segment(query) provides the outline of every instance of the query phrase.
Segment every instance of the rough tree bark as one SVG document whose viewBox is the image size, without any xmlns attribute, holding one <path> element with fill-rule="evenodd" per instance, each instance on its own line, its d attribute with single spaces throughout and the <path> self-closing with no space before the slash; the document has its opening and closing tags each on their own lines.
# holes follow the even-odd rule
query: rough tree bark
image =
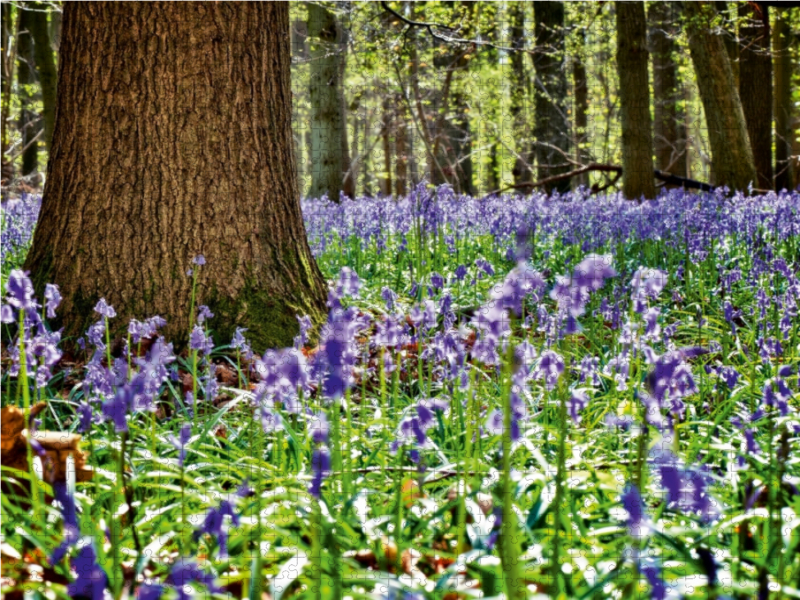
<svg viewBox="0 0 800 600">
<path fill-rule="evenodd" d="M 741 43 L 739 59 L 739 92 L 758 178 L 756 187 L 762 189 L 773 189 L 772 136 L 773 95 L 772 64 L 769 18 L 767 6 L 757 6 L 748 2 L 739 5 L 739 15 L 742 19 L 739 32 Z"/>
<path fill-rule="evenodd" d="M 775 87 L 774 91 L 775 97 L 775 188 L 778 192 L 783 189 L 794 190 L 794 176 L 792 162 L 790 158 L 792 151 L 792 114 L 793 110 L 792 93 L 792 82 L 793 68 L 792 53 L 790 47 L 792 32 L 788 22 L 785 10 L 778 10 L 773 33 L 773 46 Z"/>
<path fill-rule="evenodd" d="M 22 139 L 22 156 L 21 175 L 26 176 L 38 171 L 38 142 L 36 138 L 38 131 L 37 116 L 32 106 L 36 96 L 35 89 L 36 78 L 33 48 L 33 38 L 31 34 L 34 14 L 31 10 L 26 10 L 26 6 L 20 6 L 19 32 L 17 63 L 17 80 L 19 88 L 20 110 L 18 125 Z"/>
<path fill-rule="evenodd" d="M 617 63 L 619 82 L 623 176 L 623 193 L 628 200 L 653 199 L 656 194 L 653 172 L 653 145 L 651 125 L 648 71 L 648 55 L 646 41 L 646 20 L 643 2 L 616 1 Z"/>
<path fill-rule="evenodd" d="M 675 38 L 678 32 L 676 27 L 680 3 L 660 1 L 651 3 L 648 16 L 650 24 L 649 39 L 653 68 L 654 116 L 654 144 L 656 168 L 686 178 L 686 141 L 685 118 L 680 105 L 683 95 L 680 84 L 676 59 L 678 48 Z"/>
<path fill-rule="evenodd" d="M 713 7 L 707 2 L 684 2 L 691 57 L 697 78 L 703 84 L 698 86 L 704 109 L 712 155 L 714 178 L 714 185 L 725 185 L 734 190 L 746 190 L 750 184 L 755 185 L 757 178 L 753 155 L 748 138 L 744 114 L 726 50 L 720 36 L 709 27 L 714 16 Z"/>
<path fill-rule="evenodd" d="M 534 84 L 534 99 L 535 121 L 534 129 L 535 151 L 539 180 L 573 170 L 566 159 L 569 155 L 571 131 L 568 114 L 567 79 L 564 63 L 565 55 L 564 6 L 563 2 L 537 0 L 533 2 L 536 46 L 543 50 L 534 56 L 534 65 L 536 76 Z M 554 191 L 569 192 L 571 184 L 567 179 L 544 187 L 548 195 Z"/>
<path fill-rule="evenodd" d="M 525 67 L 525 53 L 517 51 L 510 54 L 511 71 L 510 109 L 513 137 L 517 142 L 515 164 L 512 171 L 515 185 L 520 185 L 534 180 L 530 167 L 532 161 L 528 140 L 528 129 L 527 108 L 530 95 L 529 82 Z M 525 45 L 525 14 L 526 2 L 512 2 L 509 7 L 511 47 L 519 49 Z M 521 191 L 529 193 L 530 189 Z"/>
<path fill-rule="evenodd" d="M 57 89 L 57 74 L 53 48 L 52 48 L 48 23 L 47 5 L 37 2 L 33 2 L 28 5 L 34 9 L 30 17 L 30 32 L 33 39 L 33 55 L 41 89 L 43 108 L 42 116 L 43 120 L 44 132 L 42 140 L 49 152 L 51 147 L 55 116 L 55 108 Z"/>
<path fill-rule="evenodd" d="M 158 314 L 168 320 L 165 336 L 178 342 L 188 334 L 192 278 L 186 275 L 195 255 L 204 254 L 207 264 L 199 269 L 197 302 L 207 304 L 216 316 L 209 322 L 218 340 L 229 340 L 236 326 L 244 326 L 255 350 L 290 344 L 298 329 L 296 315 L 309 314 L 317 324 L 322 320 L 325 300 L 324 283 L 307 243 L 300 207 L 291 129 L 289 10 L 287 3 L 236 3 L 102 2 L 65 4 L 59 69 L 57 116 L 41 214 L 25 267 L 32 271 L 36 291 L 41 295 L 46 281 L 59 284 L 64 300 L 58 311 L 67 336 L 81 335 L 87 325 L 98 318 L 91 309 L 104 296 L 119 314 L 111 323 L 118 332 L 130 317 L 143 318 Z"/>
<path fill-rule="evenodd" d="M 311 108 L 311 119 L 309 125 L 312 135 L 312 151 L 313 174 L 310 195 L 316 197 L 327 193 L 329 199 L 338 202 L 340 190 L 352 197 L 352 178 L 348 178 L 348 189 L 345 189 L 345 177 L 350 165 L 347 141 L 346 112 L 343 81 L 344 76 L 346 33 L 333 12 L 315 3 L 308 3 L 308 33 L 311 43 L 310 78 L 309 85 Z"/>
</svg>

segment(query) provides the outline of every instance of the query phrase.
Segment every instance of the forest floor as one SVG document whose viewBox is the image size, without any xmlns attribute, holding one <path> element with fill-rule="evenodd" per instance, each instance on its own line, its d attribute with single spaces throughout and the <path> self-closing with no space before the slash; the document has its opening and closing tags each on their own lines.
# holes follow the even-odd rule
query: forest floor
<svg viewBox="0 0 800 600">
<path fill-rule="evenodd" d="M 242 598 L 410 598 L 527 597 L 800 598 L 800 454 L 790 452 L 800 437 L 798 370 L 800 348 L 800 194 L 733 198 L 671 191 L 656 202 L 632 203 L 620 198 L 573 195 L 556 203 L 538 195 L 470 198 L 421 186 L 404 199 L 364 198 L 339 204 L 309 199 L 302 204 L 310 246 L 330 284 L 328 321 L 317 341 L 299 335 L 294 347 L 252 354 L 243 331 L 232 340 L 214 339 L 213 318 L 201 308 L 188 350 L 178 354 L 158 333 L 158 319 L 132 324 L 130 339 L 112 341 L 104 334 L 115 313 L 103 302 L 78 354 L 64 355 L 46 321 L 58 298 L 51 290 L 15 342 L 3 348 L 2 592 L 10 599 L 31 591 L 36 597 L 188 598 L 195 594 Z M 36 220 L 39 198 L 25 196 L 3 205 L 2 284 L 6 332 L 13 337 L 20 309 L 30 308 L 20 267 Z M 29 446 L 22 435 L 27 417 L 37 433 Z M 45 474 L 30 479 L 28 464 Z"/>
</svg>

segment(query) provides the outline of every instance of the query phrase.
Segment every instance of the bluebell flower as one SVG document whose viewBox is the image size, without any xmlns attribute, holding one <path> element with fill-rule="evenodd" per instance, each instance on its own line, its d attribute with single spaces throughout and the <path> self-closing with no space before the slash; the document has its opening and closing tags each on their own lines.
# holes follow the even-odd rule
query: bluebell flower
<svg viewBox="0 0 800 600">
<path fill-rule="evenodd" d="M 165 590 L 165 586 L 158 583 L 143 583 L 138 587 L 136 597 L 137 600 L 160 600 Z"/>
<path fill-rule="evenodd" d="M 207 335 L 205 331 L 199 325 L 195 325 L 190 336 L 190 349 L 197 351 L 205 355 L 209 354 L 213 349 L 213 341 L 210 335 Z"/>
<path fill-rule="evenodd" d="M 317 444 L 324 444 L 328 442 L 328 439 L 330 428 L 327 418 L 324 413 L 317 413 L 311 418 L 309 418 L 309 425 L 308 423 L 309 434 L 313 442 Z"/>
<path fill-rule="evenodd" d="M 127 418 L 127 413 L 130 408 L 134 392 L 132 385 L 127 384 L 118 388 L 113 398 L 103 403 L 102 410 L 104 417 L 114 423 L 115 431 L 118 433 L 128 431 Z"/>
<path fill-rule="evenodd" d="M 113 307 L 106 302 L 105 298 L 101 298 L 98 302 L 93 310 L 102 316 L 107 319 L 111 319 L 116 317 L 116 313 Z"/>
<path fill-rule="evenodd" d="M 564 371 L 565 365 L 564 360 L 559 354 L 552 350 L 548 350 L 543 352 L 537 364 L 535 372 L 535 376 L 536 380 L 545 379 L 546 389 L 549 390 L 554 389 L 560 376 Z"/>
<path fill-rule="evenodd" d="M 77 545 L 80 538 L 80 530 L 74 496 L 68 490 L 66 483 L 62 482 L 55 482 L 53 485 L 54 496 L 61 506 L 61 512 L 63 523 L 63 538 L 62 542 L 53 552 L 50 557 L 50 564 L 54 566 L 61 562 L 69 550 Z"/>
<path fill-rule="evenodd" d="M 200 266 L 202 266 L 206 264 L 206 260 L 204 256 L 205 255 L 199 254 L 192 260 L 192 264 Z"/>
<path fill-rule="evenodd" d="M 183 468 L 186 456 L 186 447 L 191 437 L 191 430 L 192 428 L 190 423 L 185 423 L 180 430 L 179 437 L 177 438 L 172 434 L 168 435 L 168 440 L 179 453 L 178 462 L 179 466 Z"/>
<path fill-rule="evenodd" d="M 178 600 L 192 600 L 192 595 L 186 591 L 188 586 L 192 583 L 196 582 L 203 585 L 212 593 L 222 593 L 223 589 L 215 583 L 215 576 L 202 570 L 193 559 L 185 558 L 180 558 L 174 564 L 165 582 L 174 588 L 178 596 Z"/>
<path fill-rule="evenodd" d="M 572 392 L 568 405 L 569 414 L 573 421 L 577 426 L 581 420 L 580 414 L 584 408 L 585 409 L 588 404 L 589 399 L 586 390 L 575 388 Z"/>
<path fill-rule="evenodd" d="M 47 312 L 46 314 L 47 318 L 55 318 L 56 314 L 55 311 L 62 299 L 59 289 L 57 285 L 48 283 L 45 287 L 45 297 L 46 301 L 45 306 Z"/>
<path fill-rule="evenodd" d="M 7 300 L 8 304 L 16 311 L 23 310 L 27 310 L 38 306 L 34 298 L 34 293 L 33 286 L 28 273 L 18 269 L 14 269 L 9 274 L 6 286 Z"/>
<path fill-rule="evenodd" d="M 216 541 L 219 549 L 219 556 L 220 560 L 224 560 L 228 558 L 228 550 L 227 546 L 228 532 L 228 526 L 224 518 L 228 516 L 233 524 L 238 526 L 240 522 L 239 516 L 234 509 L 233 503 L 230 500 L 222 499 L 219 506 L 208 509 L 203 523 L 199 529 L 194 532 L 195 541 L 204 535 L 209 535 Z"/>
<path fill-rule="evenodd" d="M 198 311 L 196 319 L 198 324 L 204 323 L 205 321 L 214 317 L 214 315 L 211 311 L 208 306 L 204 305 L 200 305 Z"/>
<path fill-rule="evenodd" d="M 312 457 L 312 479 L 308 489 L 310 495 L 318 499 L 321 498 L 323 480 L 330 474 L 331 464 L 330 454 L 325 447 L 319 447 L 314 450 Z"/>
<path fill-rule="evenodd" d="M 629 483 L 625 488 L 621 496 L 621 500 L 624 507 L 628 514 L 627 521 L 627 525 L 630 537 L 641 538 L 650 530 L 650 523 L 645 511 L 645 506 L 639 491 L 635 485 Z"/>
<path fill-rule="evenodd" d="M 68 585 L 67 592 L 71 598 L 82 598 L 94 600 L 103 600 L 108 581 L 107 575 L 97 562 L 97 558 L 93 544 L 89 543 L 81 548 L 77 556 L 71 560 L 72 569 L 77 572 L 77 579 Z"/>
</svg>

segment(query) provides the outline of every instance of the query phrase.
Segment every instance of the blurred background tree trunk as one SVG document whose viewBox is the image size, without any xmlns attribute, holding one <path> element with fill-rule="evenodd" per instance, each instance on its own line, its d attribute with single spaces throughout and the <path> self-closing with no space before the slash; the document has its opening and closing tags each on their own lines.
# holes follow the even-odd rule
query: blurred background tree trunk
<svg viewBox="0 0 800 600">
<path fill-rule="evenodd" d="M 773 109 L 773 78 L 768 7 L 747 2 L 739 5 L 741 47 L 739 57 L 739 92 L 758 179 L 754 186 L 760 189 L 773 189 L 772 133 Z"/>
<path fill-rule="evenodd" d="M 678 49 L 675 37 L 678 33 L 677 24 L 680 13 L 680 4 L 675 2 L 657 1 L 650 4 L 648 16 L 650 21 L 649 41 L 653 67 L 654 137 L 655 162 L 656 168 L 686 178 L 686 143 L 685 118 L 680 106 L 683 97 L 678 71 L 677 57 Z"/>
<path fill-rule="evenodd" d="M 708 2 L 687 2 L 683 4 L 687 22 L 690 52 L 704 109 L 712 155 L 715 185 L 727 185 L 730 189 L 746 190 L 751 185 L 756 185 L 757 175 L 752 150 L 749 142 L 744 114 L 731 67 L 729 57 L 721 37 L 712 30 L 711 23 L 714 16 L 712 8 Z"/>
<path fill-rule="evenodd" d="M 618 70 L 622 135 L 623 193 L 628 200 L 653 199 L 656 193 L 653 171 L 653 146 L 651 125 L 648 71 L 647 27 L 643 2 L 622 2 L 615 2 L 617 25 L 617 66 Z"/>
<path fill-rule="evenodd" d="M 329 199 L 338 202 L 340 192 L 344 191 L 350 197 L 354 196 L 351 176 L 345 183 L 345 176 L 350 166 L 347 136 L 346 107 L 344 96 L 344 80 L 346 53 L 346 33 L 333 11 L 313 2 L 308 2 L 308 34 L 311 45 L 310 49 L 309 94 L 311 106 L 311 118 L 309 126 L 311 132 L 312 180 L 310 196 L 319 197 L 326 193 Z"/>
<path fill-rule="evenodd" d="M 776 13 L 775 25 L 773 33 L 773 46 L 775 87 L 774 91 L 775 113 L 775 188 L 778 192 L 783 189 L 794 190 L 795 175 L 791 158 L 793 133 L 792 128 L 793 103 L 792 96 L 792 79 L 794 68 L 791 46 L 792 32 L 788 20 L 787 11 L 778 9 Z"/>
<path fill-rule="evenodd" d="M 559 1 L 547 1 L 537 0 L 532 3 L 534 12 L 534 31 L 537 49 L 534 59 L 535 78 L 533 87 L 535 119 L 534 131 L 537 178 L 542 179 L 570 171 L 574 167 L 568 163 L 571 129 L 568 113 L 567 80 L 565 65 L 564 3 Z M 567 179 L 547 185 L 542 189 L 549 194 L 555 191 L 565 193 L 570 190 L 571 182 Z"/>
</svg>

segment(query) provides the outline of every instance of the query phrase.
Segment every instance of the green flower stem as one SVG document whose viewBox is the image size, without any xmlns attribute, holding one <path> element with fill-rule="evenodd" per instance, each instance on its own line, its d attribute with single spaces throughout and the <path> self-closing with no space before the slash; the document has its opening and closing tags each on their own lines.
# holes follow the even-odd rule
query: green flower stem
<svg viewBox="0 0 800 600">
<path fill-rule="evenodd" d="M 23 404 L 24 426 L 28 432 L 28 436 L 31 437 L 30 424 L 30 415 L 31 407 L 27 365 L 27 358 L 25 348 L 24 321 L 24 311 L 20 309 L 19 326 L 19 385 L 21 389 Z M 34 466 L 34 460 L 32 448 L 30 443 L 26 443 L 26 449 L 30 480 L 30 487 L 34 521 L 40 513 L 40 502 L 38 481 Z"/>
<path fill-rule="evenodd" d="M 502 437 L 502 465 L 501 496 L 502 504 L 501 541 L 501 558 L 507 597 L 511 600 L 521 600 L 527 598 L 527 592 L 519 571 L 519 554 L 516 542 L 518 531 L 515 512 L 513 506 L 513 483 L 511 479 L 511 456 L 512 452 L 511 427 L 511 370 L 514 354 L 514 345 L 509 339 L 507 354 L 503 366 L 503 415 L 504 425 Z"/>
</svg>

